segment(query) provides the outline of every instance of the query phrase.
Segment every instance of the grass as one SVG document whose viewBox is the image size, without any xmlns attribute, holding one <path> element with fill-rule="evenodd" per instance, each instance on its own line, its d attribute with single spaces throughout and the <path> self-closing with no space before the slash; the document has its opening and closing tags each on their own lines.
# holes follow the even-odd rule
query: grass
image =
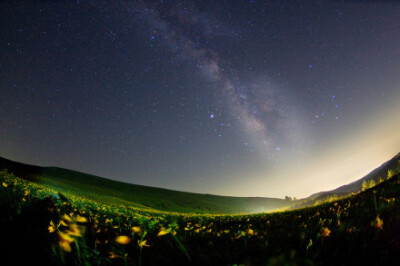
<svg viewBox="0 0 400 266">
<path fill-rule="evenodd" d="M 111 201 L 139 208 L 154 209 L 176 212 L 195 213 L 250 213 L 275 210 L 289 207 L 291 203 L 282 199 L 255 197 L 233 197 L 183 192 L 119 182 L 83 173 L 55 167 L 42 167 L 32 166 L 7 160 L 0 157 L 0 169 L 6 168 L 17 175 L 44 185 L 47 187 L 73 194 L 84 196 L 93 200 L 106 203 Z"/>
<path fill-rule="evenodd" d="M 331 202 L 312 207 L 283 212 L 250 214 L 206 214 L 162 211 L 141 205 L 136 206 L 127 204 L 120 198 L 95 198 L 95 190 L 86 196 L 76 192 L 69 186 L 62 187 L 62 183 L 42 184 L 17 177 L 12 174 L 2 171 L 0 175 L 0 224 L 2 240 L 0 250 L 5 251 L 5 255 L 17 264 L 21 264 L 31 261 L 49 264 L 105 265 L 109 264 L 132 265 L 194 264 L 212 265 L 229 264 L 313 265 L 340 264 L 389 264 L 399 259 L 400 237 L 400 181 L 397 175 L 366 191 Z"/>
<path fill-rule="evenodd" d="M 68 190 L 70 192 L 86 196 L 98 201 L 108 202 L 110 197 L 115 201 L 121 200 L 126 204 L 130 204 L 143 207 L 168 211 L 195 213 L 235 213 L 242 212 L 247 213 L 273 210 L 280 208 L 288 207 L 290 203 L 281 199 L 257 198 L 235 197 L 228 197 L 175 191 L 164 189 L 123 183 L 110 180 L 63 169 L 55 168 L 47 168 L 39 177 L 42 183 L 56 189 Z M 107 195 L 107 199 L 104 199 L 104 195 Z"/>
</svg>

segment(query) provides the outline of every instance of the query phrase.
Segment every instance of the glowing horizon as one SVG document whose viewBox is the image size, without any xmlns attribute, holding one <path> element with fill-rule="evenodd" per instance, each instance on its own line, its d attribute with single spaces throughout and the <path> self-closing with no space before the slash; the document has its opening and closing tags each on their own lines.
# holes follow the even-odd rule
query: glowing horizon
<svg viewBox="0 0 400 266">
<path fill-rule="evenodd" d="M 115 2 L 81 1 L 74 3 L 0 3 L 4 25 L 2 33 L 3 47 L 0 51 L 0 155 L 6 158 L 35 165 L 51 165 L 75 170 L 129 183 L 192 192 L 234 196 L 293 197 L 301 198 L 320 191 L 333 189 L 357 180 L 400 152 L 400 37 L 400 30 L 396 18 L 400 17 L 400 5 L 387 1 L 383 3 L 355 3 L 351 1 L 324 1 L 315 6 L 311 0 L 286 3 L 263 1 L 224 2 L 214 1 L 119 1 Z"/>
</svg>

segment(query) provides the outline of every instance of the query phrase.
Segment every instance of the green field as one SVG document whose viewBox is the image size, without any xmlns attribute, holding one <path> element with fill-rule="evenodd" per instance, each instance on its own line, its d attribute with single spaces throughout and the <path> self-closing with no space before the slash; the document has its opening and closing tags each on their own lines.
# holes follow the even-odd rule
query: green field
<svg viewBox="0 0 400 266">
<path fill-rule="evenodd" d="M 398 168 L 391 170 L 388 178 L 362 192 L 346 196 L 334 201 L 300 209 L 278 212 L 250 214 L 234 214 L 237 210 L 248 211 L 262 204 L 271 204 L 271 199 L 261 199 L 255 203 L 249 198 L 238 198 L 186 193 L 125 184 L 57 168 L 44 168 L 19 164 L 3 160 L 2 169 L 7 164 L 9 171 L 0 171 L 0 229 L 2 257 L 18 265 L 29 263 L 78 265 L 105 265 L 110 264 L 133 265 L 169 265 L 173 264 L 230 265 L 238 264 L 251 265 L 267 264 L 274 265 L 316 265 L 359 264 L 378 265 L 395 263 L 399 259 L 400 237 L 400 183 Z M 277 200 L 278 204 L 273 207 L 288 207 L 292 202 Z"/>
<path fill-rule="evenodd" d="M 44 185 L 50 188 L 68 193 L 85 196 L 86 198 L 106 203 L 113 202 L 135 207 L 175 212 L 198 213 L 250 213 L 270 211 L 289 207 L 291 203 L 282 199 L 253 197 L 232 197 L 182 192 L 165 189 L 137 185 L 114 181 L 96 176 L 60 168 L 54 167 L 39 167 L 13 162 L 0 157 L 0 169 L 8 169 L 17 175 Z"/>
</svg>

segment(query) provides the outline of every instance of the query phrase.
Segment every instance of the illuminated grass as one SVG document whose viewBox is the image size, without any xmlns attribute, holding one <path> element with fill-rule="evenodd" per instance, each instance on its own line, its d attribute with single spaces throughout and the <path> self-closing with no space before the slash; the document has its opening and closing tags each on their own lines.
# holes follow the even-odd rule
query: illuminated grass
<svg viewBox="0 0 400 266">
<path fill-rule="evenodd" d="M 392 227 L 400 221 L 400 206 L 399 202 L 400 188 L 398 175 L 363 193 L 318 206 L 285 212 L 228 215 L 183 213 L 162 211 L 123 204 L 119 201 L 100 202 L 75 194 L 57 190 L 19 178 L 5 172 L 0 172 L 1 205 L 9 217 L 21 215 L 38 201 L 49 201 L 46 211 L 49 219 L 41 225 L 50 241 L 41 243 L 43 250 L 50 250 L 50 259 L 54 262 L 68 264 L 92 264 L 127 263 L 136 265 L 145 264 L 195 263 L 214 264 L 259 263 L 263 262 L 278 263 L 298 262 L 316 264 L 350 256 L 351 260 L 359 262 L 367 258 L 371 261 L 386 261 L 392 258 L 394 253 L 389 252 L 395 248 L 390 246 Z M 3 226 L 7 226 L 7 222 L 3 222 Z"/>
</svg>

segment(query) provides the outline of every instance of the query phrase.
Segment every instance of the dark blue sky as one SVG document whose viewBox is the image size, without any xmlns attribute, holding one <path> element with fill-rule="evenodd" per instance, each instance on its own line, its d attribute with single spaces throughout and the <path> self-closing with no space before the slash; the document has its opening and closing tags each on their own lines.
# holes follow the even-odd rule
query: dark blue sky
<svg viewBox="0 0 400 266">
<path fill-rule="evenodd" d="M 400 136 L 396 133 L 400 110 L 400 4 L 393 1 L 366 2 L 362 1 L 256 1 L 3 1 L 0 6 L 0 156 L 32 164 L 60 166 L 127 182 L 189 191 L 244 196 L 301 196 L 338 186 L 356 179 L 400 150 Z"/>
</svg>

